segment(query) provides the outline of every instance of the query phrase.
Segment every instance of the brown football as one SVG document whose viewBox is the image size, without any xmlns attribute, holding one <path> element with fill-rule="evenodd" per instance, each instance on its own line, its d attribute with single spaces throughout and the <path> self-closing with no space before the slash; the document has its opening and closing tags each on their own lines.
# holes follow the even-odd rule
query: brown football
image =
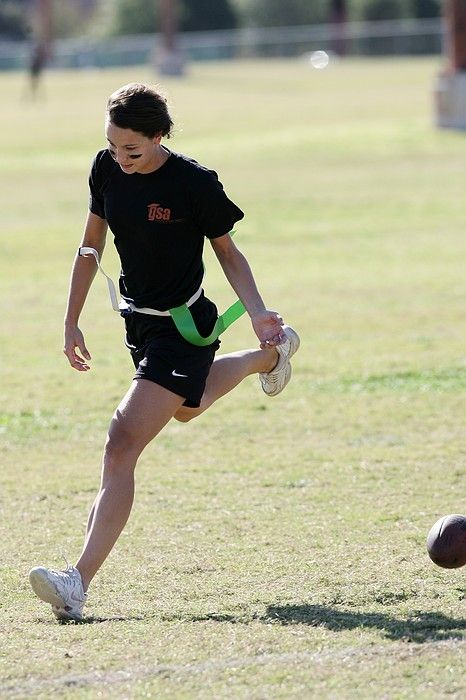
<svg viewBox="0 0 466 700">
<path fill-rule="evenodd" d="M 466 565 L 466 516 L 458 514 L 451 514 L 441 517 L 432 527 L 427 538 L 427 550 L 430 557 L 434 563 L 443 568 L 458 568 Z"/>
</svg>

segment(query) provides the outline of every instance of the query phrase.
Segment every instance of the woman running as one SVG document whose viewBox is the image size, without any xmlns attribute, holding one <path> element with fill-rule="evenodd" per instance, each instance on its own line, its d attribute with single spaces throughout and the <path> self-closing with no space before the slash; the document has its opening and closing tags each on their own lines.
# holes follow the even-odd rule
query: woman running
<svg viewBox="0 0 466 700">
<path fill-rule="evenodd" d="M 172 418 L 185 423 L 202 413 L 249 375 L 258 372 L 263 391 L 271 397 L 279 394 L 291 377 L 290 359 L 299 347 L 299 337 L 275 311 L 267 310 L 258 291 L 247 260 L 233 242 L 230 232 L 244 214 L 226 195 L 216 173 L 185 156 L 169 150 L 160 140 L 169 137 L 173 126 L 165 98 L 146 84 L 132 83 L 114 92 L 108 100 L 105 125 L 108 148 L 97 153 L 90 172 L 90 205 L 84 234 L 72 269 L 64 332 L 64 352 L 74 370 L 89 371 L 90 358 L 78 321 L 104 249 L 108 227 L 111 231 L 122 264 L 119 285 L 128 347 L 136 369 L 134 379 L 111 419 L 103 455 L 101 484 L 89 515 L 83 550 L 76 564 L 62 571 L 40 567 L 32 568 L 29 577 L 36 596 L 49 604 L 58 620 L 81 620 L 89 584 L 113 548 L 128 519 L 133 502 L 135 465 L 144 448 Z M 260 347 L 214 357 L 220 343 L 215 336 L 206 344 L 195 344 L 182 335 L 169 309 L 182 308 L 193 319 L 199 338 L 208 338 L 217 323 L 217 307 L 202 292 L 203 267 L 202 256 L 204 239 L 208 238 L 228 280 L 248 313 Z"/>
</svg>

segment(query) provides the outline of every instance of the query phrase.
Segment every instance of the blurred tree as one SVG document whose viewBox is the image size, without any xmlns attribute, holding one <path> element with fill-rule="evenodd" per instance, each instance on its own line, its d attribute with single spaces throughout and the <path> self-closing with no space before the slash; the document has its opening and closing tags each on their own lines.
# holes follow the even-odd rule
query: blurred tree
<svg viewBox="0 0 466 700">
<path fill-rule="evenodd" d="M 238 24 L 238 16 L 230 0 L 202 0 L 182 0 L 181 25 L 181 29 L 185 31 L 198 31 L 235 28 Z"/>
<path fill-rule="evenodd" d="M 54 0 L 52 4 L 53 6 L 53 33 L 54 37 L 64 37 L 79 36 L 85 34 L 92 17 L 91 6 L 74 0 Z"/>
<path fill-rule="evenodd" d="M 412 16 L 418 18 L 433 18 L 441 16 L 442 12 L 442 0 L 412 0 L 411 6 L 412 8 Z"/>
<path fill-rule="evenodd" d="M 156 29 L 158 22 L 157 9 L 155 0 L 114 0 L 112 4 L 113 10 L 109 17 L 108 33 L 117 35 L 124 34 L 132 34 L 153 33 Z"/>
<path fill-rule="evenodd" d="M 376 21 L 396 19 L 402 15 L 402 12 L 399 0 L 374 0 L 368 2 L 364 9 L 364 19 L 370 21 Z"/>
<path fill-rule="evenodd" d="M 198 31 L 216 29 L 223 29 L 236 27 L 238 23 L 237 15 L 230 0 L 183 0 L 179 0 L 180 10 L 179 26 L 182 31 Z M 108 33 L 113 34 L 125 34 L 152 33 L 158 30 L 160 25 L 158 3 L 154 0 L 113 0 L 112 7 L 109 18 Z M 107 3 L 108 9 L 111 3 Z"/>
<path fill-rule="evenodd" d="M 377 0 L 347 0 L 348 19 L 353 20 L 357 20 L 373 18 L 382 19 L 393 19 L 407 17 L 434 17 L 441 16 L 443 0 L 388 0 L 388 2 Z M 243 0 L 247 2 L 250 0 Z"/>
<path fill-rule="evenodd" d="M 348 5 L 348 13 L 350 20 L 357 21 L 361 20 L 363 16 L 364 7 L 365 7 L 367 0 L 349 0 Z"/>
<path fill-rule="evenodd" d="M 0 0 L 0 36 L 12 39 L 23 39 L 27 37 L 30 31 L 28 12 L 28 8 L 29 4 L 28 0 Z"/>
<path fill-rule="evenodd" d="M 328 21 L 329 9 L 329 1 L 316 3 L 308 0 L 288 0 L 285 2 L 282 0 L 239 0 L 236 5 L 241 8 L 243 16 L 243 23 L 247 25 L 260 26 L 287 26 L 320 23 Z"/>
</svg>

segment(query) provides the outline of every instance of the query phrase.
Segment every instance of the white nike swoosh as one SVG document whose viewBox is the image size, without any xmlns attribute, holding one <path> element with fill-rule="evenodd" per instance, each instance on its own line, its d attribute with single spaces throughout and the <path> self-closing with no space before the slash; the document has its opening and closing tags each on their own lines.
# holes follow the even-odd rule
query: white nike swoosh
<svg viewBox="0 0 466 700">
<path fill-rule="evenodd" d="M 188 376 L 188 375 L 177 373 L 174 369 L 172 372 L 172 376 L 176 377 L 187 378 Z"/>
</svg>

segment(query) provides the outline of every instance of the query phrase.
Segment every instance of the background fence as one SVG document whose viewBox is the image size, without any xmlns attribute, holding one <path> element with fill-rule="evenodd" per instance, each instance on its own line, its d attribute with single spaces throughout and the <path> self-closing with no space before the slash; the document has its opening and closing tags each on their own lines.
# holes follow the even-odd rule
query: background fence
<svg viewBox="0 0 466 700">
<path fill-rule="evenodd" d="M 190 60 L 203 60 L 260 57 L 275 57 L 298 56 L 307 52 L 322 49 L 328 52 L 353 56 L 396 55 L 428 55 L 441 53 L 443 41 L 443 24 L 441 19 L 408 20 L 404 19 L 379 22 L 355 22 L 344 25 L 330 24 L 292 27 L 251 28 L 235 30 L 181 33 L 179 37 L 179 46 Z M 154 53 L 161 44 L 161 34 L 144 34 L 103 39 L 87 37 L 55 41 L 51 67 L 57 68 L 102 67 L 144 64 L 152 61 Z M 23 69 L 30 63 L 31 42 L 0 41 L 0 70 Z"/>
</svg>

